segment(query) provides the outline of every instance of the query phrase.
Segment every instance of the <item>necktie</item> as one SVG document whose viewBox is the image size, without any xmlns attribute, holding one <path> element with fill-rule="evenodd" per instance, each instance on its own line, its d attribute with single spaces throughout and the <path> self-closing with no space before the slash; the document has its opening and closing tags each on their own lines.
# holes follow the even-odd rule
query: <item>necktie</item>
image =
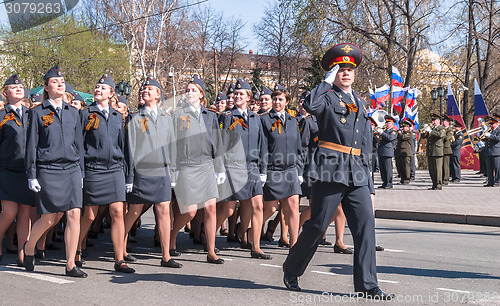
<svg viewBox="0 0 500 306">
<path fill-rule="evenodd" d="M 103 109 L 102 112 L 105 118 L 108 119 L 108 111 L 105 109 Z"/>
<path fill-rule="evenodd" d="M 245 121 L 248 122 L 248 116 L 246 112 L 246 111 L 242 113 L 242 116 Z"/>
<path fill-rule="evenodd" d="M 22 115 L 21 108 L 17 108 L 16 111 L 16 112 L 21 119 L 22 117 Z"/>
<path fill-rule="evenodd" d="M 61 112 L 61 108 L 60 107 L 56 107 L 56 111 L 59 118 L 61 119 L 62 113 Z"/>
<path fill-rule="evenodd" d="M 157 116 L 156 115 L 156 111 L 152 110 L 151 113 L 151 119 L 154 121 L 156 121 Z"/>
<path fill-rule="evenodd" d="M 285 123 L 285 114 L 280 114 L 280 116 L 279 116 L 281 121 L 284 127 Z"/>
<path fill-rule="evenodd" d="M 199 111 L 197 108 L 194 113 L 195 113 L 196 120 L 197 119 L 199 119 Z"/>
</svg>

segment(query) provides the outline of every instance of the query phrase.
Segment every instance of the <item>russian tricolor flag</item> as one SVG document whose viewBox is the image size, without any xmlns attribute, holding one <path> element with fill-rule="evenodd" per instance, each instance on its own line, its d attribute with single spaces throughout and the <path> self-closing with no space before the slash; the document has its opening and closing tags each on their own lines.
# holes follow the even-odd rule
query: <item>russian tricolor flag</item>
<svg viewBox="0 0 500 306">
<path fill-rule="evenodd" d="M 392 67 L 392 79 L 391 86 L 394 86 L 403 87 L 403 80 L 397 68 L 393 66 Z"/>
<path fill-rule="evenodd" d="M 401 103 L 407 90 L 406 88 L 402 88 L 397 86 L 393 86 L 392 89 L 392 107 L 399 113 L 403 112 L 402 111 L 402 105 Z"/>
<path fill-rule="evenodd" d="M 405 105 L 409 107 L 409 108 L 413 108 L 416 104 L 416 99 L 421 93 L 421 91 L 415 88 L 413 89 L 409 89 L 408 92 L 406 99 Z"/>
<path fill-rule="evenodd" d="M 479 125 L 477 120 L 480 118 L 484 118 L 488 113 L 481 91 L 477 82 L 475 78 L 474 100 L 475 101 L 474 116 L 474 128 L 478 127 Z"/>
<path fill-rule="evenodd" d="M 390 98 L 390 88 L 386 83 L 384 86 L 375 89 L 375 96 L 377 105 L 381 108 L 385 106 L 385 102 L 389 100 Z"/>
<path fill-rule="evenodd" d="M 377 103 L 375 94 L 371 88 L 369 88 L 369 92 L 371 101 L 371 108 L 373 109 L 377 108 Z"/>
<path fill-rule="evenodd" d="M 417 130 L 419 129 L 419 124 L 418 111 L 418 107 L 416 107 L 413 109 L 407 105 L 405 107 L 405 111 L 404 118 L 408 118 L 412 120 L 414 123 L 414 129 Z"/>
</svg>

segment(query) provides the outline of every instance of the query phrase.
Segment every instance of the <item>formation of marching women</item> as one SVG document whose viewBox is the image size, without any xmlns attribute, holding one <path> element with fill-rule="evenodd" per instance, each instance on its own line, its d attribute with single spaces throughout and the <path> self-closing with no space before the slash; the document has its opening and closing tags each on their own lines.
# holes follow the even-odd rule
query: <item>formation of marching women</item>
<svg viewBox="0 0 500 306">
<path fill-rule="evenodd" d="M 309 135 L 310 131 L 299 125 L 299 120 L 286 111 L 291 98 L 289 92 L 277 83 L 274 92 L 265 87 L 254 96 L 249 83 L 241 79 L 231 84 L 226 94 L 219 93 L 212 108 L 208 108 L 203 81 L 196 76 L 185 86 L 185 103 L 168 114 L 160 107 L 162 92 L 160 82 L 148 76 L 140 88 L 138 110 L 130 111 L 126 100 L 115 93 L 115 83 L 110 75 L 104 74 L 97 82 L 93 93 L 94 102 L 88 107 L 69 84 L 65 83 L 63 72 L 56 65 L 45 74 L 43 94 L 29 97 L 18 75 L 11 76 L 5 83 L 1 93 L 5 106 L 0 111 L 0 188 L 1 211 L 0 218 L 0 246 L 6 232 L 14 221 L 16 226 L 18 253 L 17 265 L 29 271 L 35 270 L 36 258 L 45 258 L 44 250 L 57 224 L 63 223 L 66 260 L 65 274 L 72 277 L 88 277 L 84 270 L 87 241 L 93 222 L 101 222 L 104 211 L 109 215 L 114 257 L 114 271 L 124 273 L 134 273 L 131 263 L 137 260 L 127 249 L 128 234 L 145 211 L 153 205 L 156 220 L 155 239 L 162 251 L 160 266 L 179 269 L 183 265 L 172 258 L 183 255 L 176 248 L 177 233 L 184 227 L 190 228 L 194 238 L 204 244 L 208 263 L 224 264 L 214 240 L 218 229 L 229 221 L 228 241 L 238 242 L 242 248 L 249 249 L 251 258 L 268 260 L 272 258 L 259 247 L 265 222 L 279 209 L 282 221 L 284 246 L 292 246 L 297 241 L 299 230 L 299 197 L 308 188 L 302 177 L 304 164 L 318 139 Z M 301 133 L 303 128 L 308 135 L 304 138 Z M 0 248 L 0 262 L 4 252 Z"/>
</svg>

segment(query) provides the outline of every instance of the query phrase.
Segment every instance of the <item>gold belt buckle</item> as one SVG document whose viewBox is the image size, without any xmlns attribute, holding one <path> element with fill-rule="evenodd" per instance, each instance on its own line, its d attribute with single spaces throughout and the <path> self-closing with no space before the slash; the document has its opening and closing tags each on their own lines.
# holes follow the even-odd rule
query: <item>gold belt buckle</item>
<svg viewBox="0 0 500 306">
<path fill-rule="evenodd" d="M 351 147 L 350 150 L 349 154 L 352 155 L 354 155 L 354 152 L 355 148 Z"/>
</svg>

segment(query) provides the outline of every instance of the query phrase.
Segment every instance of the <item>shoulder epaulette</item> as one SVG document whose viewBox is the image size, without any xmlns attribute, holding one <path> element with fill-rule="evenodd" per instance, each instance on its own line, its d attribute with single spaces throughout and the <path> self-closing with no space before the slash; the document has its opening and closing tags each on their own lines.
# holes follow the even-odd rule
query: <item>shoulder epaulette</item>
<svg viewBox="0 0 500 306">
<path fill-rule="evenodd" d="M 81 111 L 83 111 L 89 109 L 89 107 L 84 107 L 86 108 L 82 108 Z"/>
<path fill-rule="evenodd" d="M 183 107 L 179 107 L 175 109 L 172 111 L 172 113 L 177 111 L 181 109 L 183 109 Z"/>
<path fill-rule="evenodd" d="M 269 114 L 269 111 L 264 113 L 259 114 L 259 116 L 263 116 L 264 115 Z"/>
<path fill-rule="evenodd" d="M 232 113 L 231 111 L 226 111 L 221 114 L 225 115 L 228 115 Z"/>
<path fill-rule="evenodd" d="M 130 112 L 130 114 L 134 114 L 140 112 L 140 110 L 137 110 Z"/>
<path fill-rule="evenodd" d="M 306 119 L 311 118 L 312 118 L 312 115 L 309 115 L 305 117 Z"/>
<path fill-rule="evenodd" d="M 213 112 L 217 114 L 218 113 L 214 110 L 209 108 L 207 108 L 207 110 Z"/>
</svg>

